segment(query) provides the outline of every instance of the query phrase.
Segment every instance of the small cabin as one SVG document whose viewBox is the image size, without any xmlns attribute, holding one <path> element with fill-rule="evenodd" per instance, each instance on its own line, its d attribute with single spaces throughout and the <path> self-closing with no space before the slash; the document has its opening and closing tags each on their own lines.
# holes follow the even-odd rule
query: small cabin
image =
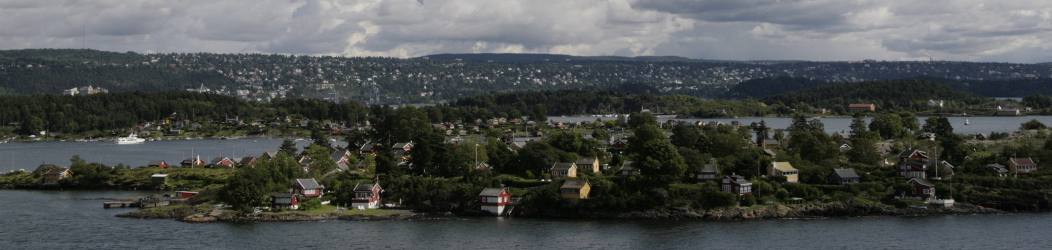
<svg viewBox="0 0 1052 250">
<path fill-rule="evenodd" d="M 621 175 L 632 176 L 636 176 L 640 175 L 640 173 L 639 169 L 633 166 L 634 162 L 632 161 L 624 161 L 619 171 Z"/>
<path fill-rule="evenodd" d="M 308 179 L 297 179 L 293 184 L 293 193 L 299 194 L 305 197 L 321 197 L 323 194 L 324 186 L 319 184 L 313 177 Z"/>
<path fill-rule="evenodd" d="M 860 183 L 860 177 L 854 169 L 848 168 L 850 169 L 836 169 L 831 173 L 829 177 L 833 184 L 839 184 L 843 185 Z"/>
<path fill-rule="evenodd" d="M 704 183 L 708 181 L 713 181 L 718 180 L 717 176 L 718 176 L 719 169 L 718 164 L 706 164 L 701 171 L 697 175 L 695 180 L 699 183 Z"/>
<path fill-rule="evenodd" d="M 153 174 L 155 175 L 151 175 L 151 183 L 155 185 L 162 185 L 167 183 L 169 179 L 169 175 L 167 174 Z"/>
<path fill-rule="evenodd" d="M 723 178 L 721 182 L 721 187 L 722 191 L 734 194 L 750 194 L 752 190 L 752 183 L 746 180 L 743 176 L 733 174 Z"/>
<path fill-rule="evenodd" d="M 572 199 L 588 199 L 590 191 L 591 186 L 589 181 L 582 179 L 567 179 L 564 183 L 560 188 L 560 194 L 561 198 Z"/>
<path fill-rule="evenodd" d="M 303 201 L 300 195 L 292 193 L 276 193 L 271 195 L 272 199 L 272 207 L 275 209 L 280 209 L 295 210 L 299 208 L 299 204 Z"/>
<path fill-rule="evenodd" d="M 490 212 L 495 215 L 500 215 L 504 213 L 504 209 L 511 199 L 511 193 L 505 188 L 486 188 L 479 194 L 481 210 Z"/>
<path fill-rule="evenodd" d="M 570 177 L 577 177 L 577 165 L 573 163 L 554 163 L 550 170 L 551 178 L 555 178 L 555 179 L 559 178 Z"/>
<path fill-rule="evenodd" d="M 352 207 L 360 209 L 376 209 L 380 208 L 381 200 L 381 194 L 384 190 L 377 184 L 366 184 L 360 183 L 355 186 L 353 190 L 355 194 L 354 198 L 352 200 Z"/>
</svg>

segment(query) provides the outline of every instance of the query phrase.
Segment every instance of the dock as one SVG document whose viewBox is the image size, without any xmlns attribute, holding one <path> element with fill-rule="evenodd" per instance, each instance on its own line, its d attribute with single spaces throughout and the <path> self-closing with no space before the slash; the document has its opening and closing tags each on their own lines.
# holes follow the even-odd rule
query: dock
<svg viewBox="0 0 1052 250">
<path fill-rule="evenodd" d="M 103 208 L 125 208 L 140 207 L 140 203 L 138 202 L 122 201 L 117 201 L 113 202 L 104 202 L 103 206 L 105 207 Z"/>
</svg>

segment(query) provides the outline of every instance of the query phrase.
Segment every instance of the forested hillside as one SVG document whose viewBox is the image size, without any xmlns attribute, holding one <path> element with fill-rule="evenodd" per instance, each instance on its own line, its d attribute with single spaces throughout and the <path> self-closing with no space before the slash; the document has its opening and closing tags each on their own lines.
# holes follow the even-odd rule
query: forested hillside
<svg viewBox="0 0 1052 250">
<path fill-rule="evenodd" d="M 852 103 L 872 103 L 881 109 L 913 111 L 927 109 L 929 100 L 941 100 L 968 105 L 980 104 L 988 100 L 981 96 L 953 89 L 948 86 L 933 82 L 915 79 L 879 81 L 827 85 L 761 98 L 762 103 L 775 104 L 794 105 L 800 103 L 804 103 L 816 108 L 842 109 Z"/>
</svg>

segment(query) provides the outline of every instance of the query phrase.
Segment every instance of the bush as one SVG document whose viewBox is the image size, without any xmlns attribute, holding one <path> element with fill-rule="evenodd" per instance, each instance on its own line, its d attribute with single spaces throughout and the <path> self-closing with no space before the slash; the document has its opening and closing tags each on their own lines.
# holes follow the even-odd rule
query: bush
<svg viewBox="0 0 1052 250">
<path fill-rule="evenodd" d="M 298 210 L 303 211 L 308 211 L 320 208 L 321 206 L 321 200 L 316 198 L 310 198 L 312 199 L 308 199 L 300 204 Z"/>
<path fill-rule="evenodd" d="M 742 200 L 740 201 L 740 205 L 744 207 L 748 207 L 756 204 L 756 199 L 754 195 L 750 194 L 746 194 L 742 196 Z"/>
</svg>

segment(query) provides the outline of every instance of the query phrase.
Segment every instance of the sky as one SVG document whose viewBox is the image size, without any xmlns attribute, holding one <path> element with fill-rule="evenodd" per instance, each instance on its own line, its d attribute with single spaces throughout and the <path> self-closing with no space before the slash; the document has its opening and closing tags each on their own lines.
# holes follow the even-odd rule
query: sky
<svg viewBox="0 0 1052 250">
<path fill-rule="evenodd" d="M 981 1 L 977 0 L 618 0 L 161 0 L 0 0 L 0 49 L 51 48 L 87 48 L 108 51 L 150 53 L 190 52 L 355 56 L 414 57 L 443 53 L 546 53 L 585 56 L 679 56 L 698 59 L 850 61 L 863 60 L 933 60 L 1033 63 L 1052 61 L 1052 0 Z"/>
</svg>

